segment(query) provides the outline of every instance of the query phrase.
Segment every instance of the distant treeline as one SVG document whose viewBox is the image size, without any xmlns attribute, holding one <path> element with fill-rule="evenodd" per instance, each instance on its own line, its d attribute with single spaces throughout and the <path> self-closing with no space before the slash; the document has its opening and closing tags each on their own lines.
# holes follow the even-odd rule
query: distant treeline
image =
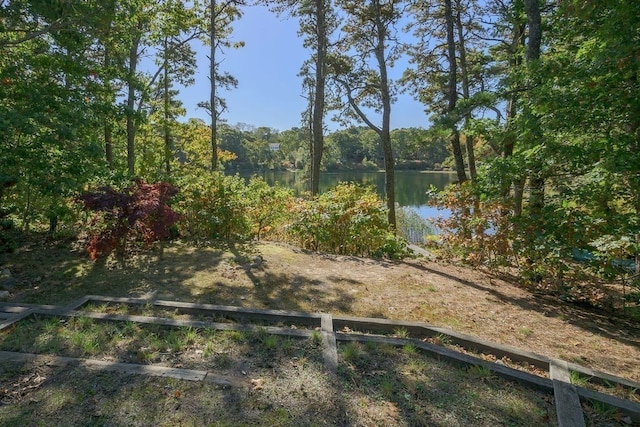
<svg viewBox="0 0 640 427">
<path fill-rule="evenodd" d="M 304 169 L 308 167 L 310 138 L 306 130 L 298 128 L 281 131 L 266 127 L 256 127 L 244 124 L 228 125 L 223 123 L 219 130 L 220 148 L 232 154 L 225 164 L 225 170 L 259 170 Z M 363 169 L 379 169 L 383 167 L 383 156 L 378 134 L 367 127 L 351 127 L 346 129 L 327 134 L 322 164 L 325 170 Z M 394 129 L 391 134 L 393 143 L 397 169 L 440 169 L 453 166 L 446 135 L 434 131 L 417 128 Z M 191 120 L 191 126 L 207 126 L 196 120 Z"/>
</svg>

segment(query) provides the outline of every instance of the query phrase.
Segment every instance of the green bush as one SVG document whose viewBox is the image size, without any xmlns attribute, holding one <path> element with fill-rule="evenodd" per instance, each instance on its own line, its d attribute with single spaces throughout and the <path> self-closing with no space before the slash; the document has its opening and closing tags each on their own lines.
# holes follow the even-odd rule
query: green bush
<svg viewBox="0 0 640 427">
<path fill-rule="evenodd" d="M 182 215 L 179 224 L 179 234 L 195 238 L 202 238 L 245 239 L 251 235 L 251 225 L 246 214 L 246 208 L 247 204 L 244 197 L 246 190 L 245 180 L 238 176 L 226 176 L 222 173 L 197 170 L 183 176 L 178 182 L 180 191 L 179 199 L 175 206 L 176 210 Z"/>
<path fill-rule="evenodd" d="M 350 183 L 340 183 L 331 190 L 314 199 L 306 200 L 301 199 L 296 203 L 291 205 L 289 211 L 291 218 L 286 230 L 289 238 L 306 248 L 339 254 L 365 256 L 381 256 L 398 257 L 406 253 L 406 243 L 396 238 L 388 224 L 386 207 L 372 188 Z"/>
<path fill-rule="evenodd" d="M 278 230 L 283 224 L 287 217 L 287 206 L 291 204 L 293 200 L 293 190 L 284 188 L 279 186 L 269 186 L 263 178 L 259 177 L 252 177 L 245 189 L 245 195 L 244 199 L 247 204 L 246 213 L 247 219 L 251 225 L 251 232 L 259 241 L 262 236 L 276 235 Z"/>
</svg>

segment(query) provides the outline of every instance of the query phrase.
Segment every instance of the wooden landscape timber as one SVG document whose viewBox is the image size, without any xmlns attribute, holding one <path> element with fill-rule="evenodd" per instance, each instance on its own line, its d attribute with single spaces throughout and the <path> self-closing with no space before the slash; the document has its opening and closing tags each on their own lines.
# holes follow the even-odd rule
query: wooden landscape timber
<svg viewBox="0 0 640 427">
<path fill-rule="evenodd" d="M 107 297 L 90 295 L 79 299 L 64 307 L 40 305 L 0 303 L 0 331 L 32 315 L 67 317 L 89 317 L 97 320 L 134 322 L 159 325 L 170 328 L 181 327 L 210 328 L 222 330 L 257 331 L 297 338 L 308 338 L 319 331 L 322 337 L 325 366 L 329 372 L 337 372 L 338 363 L 337 342 L 369 342 L 400 347 L 410 345 L 437 358 L 462 366 L 480 366 L 499 376 L 537 390 L 554 394 L 559 426 L 584 426 L 581 401 L 595 401 L 614 407 L 635 423 L 640 423 L 640 404 L 603 393 L 570 384 L 570 371 L 581 373 L 602 384 L 614 384 L 640 391 L 640 383 L 593 370 L 574 364 L 491 342 L 447 329 L 418 322 L 405 322 L 382 319 L 335 316 L 325 313 L 309 313 L 280 310 L 247 309 L 239 307 L 141 299 Z M 94 369 L 101 369 L 138 374 L 166 376 L 193 381 L 208 381 L 224 387 L 233 387 L 233 382 L 209 372 L 70 358 L 53 357 L 57 364 L 80 363 Z M 273 324 L 291 324 L 291 328 L 242 323 L 222 323 L 198 320 L 101 313 L 82 310 L 89 303 L 125 304 L 133 307 L 143 305 L 164 309 L 170 309 L 190 315 L 216 315 L 242 322 L 257 321 Z M 479 357 L 430 343 L 423 339 L 444 336 L 450 342 L 464 349 L 473 350 L 499 358 L 506 357 L 512 361 L 532 365 L 549 373 L 549 378 L 509 367 L 503 363 L 484 360 Z M 0 351 L 0 361 L 31 360 L 44 356 Z M 406 338 L 393 337 L 400 330 L 405 331 Z"/>
</svg>

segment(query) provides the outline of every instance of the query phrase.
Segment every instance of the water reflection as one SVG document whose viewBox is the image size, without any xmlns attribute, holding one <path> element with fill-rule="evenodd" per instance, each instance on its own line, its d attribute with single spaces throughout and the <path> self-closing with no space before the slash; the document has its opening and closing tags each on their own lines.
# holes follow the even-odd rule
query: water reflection
<svg viewBox="0 0 640 427">
<path fill-rule="evenodd" d="M 427 214 L 431 217 L 436 216 L 440 213 L 435 209 L 427 206 L 427 192 L 432 185 L 441 190 L 456 179 L 455 173 L 443 172 L 396 171 L 395 176 L 396 202 L 402 207 L 411 207 L 417 210 L 421 216 Z M 344 172 L 334 172 L 320 173 L 320 192 L 324 192 L 341 182 L 351 181 L 373 186 L 381 197 L 385 198 L 385 172 L 367 172 L 348 171 Z M 298 194 L 307 190 L 307 182 L 303 172 L 274 171 L 260 172 L 256 174 L 263 177 L 271 186 L 276 183 L 292 189 Z"/>
</svg>

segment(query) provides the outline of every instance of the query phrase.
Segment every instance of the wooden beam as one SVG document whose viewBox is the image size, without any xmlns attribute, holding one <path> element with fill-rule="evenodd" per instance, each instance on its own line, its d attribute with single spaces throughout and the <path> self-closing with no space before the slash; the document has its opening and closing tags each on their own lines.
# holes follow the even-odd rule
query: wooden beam
<svg viewBox="0 0 640 427">
<path fill-rule="evenodd" d="M 7 328 L 13 324 L 33 314 L 34 313 L 33 309 L 27 309 L 8 318 L 1 322 L 0 323 L 0 330 Z"/>
<path fill-rule="evenodd" d="M 508 380 L 517 382 L 527 387 L 544 392 L 549 393 L 553 391 L 553 386 L 551 381 L 547 379 L 502 365 L 483 360 L 473 356 L 461 353 L 428 343 L 412 339 L 408 339 L 376 336 L 372 335 L 346 334 L 337 333 L 336 337 L 338 341 L 348 341 L 371 342 L 401 347 L 408 344 L 416 346 L 420 350 L 433 356 L 461 366 L 481 366 L 485 367 L 497 375 Z"/>
<path fill-rule="evenodd" d="M 582 400 L 591 401 L 596 401 L 616 408 L 632 420 L 633 425 L 640 425 L 640 404 L 624 399 L 581 387 L 576 386 L 577 392 Z"/>
<path fill-rule="evenodd" d="M 263 330 L 270 334 L 288 336 L 298 338 L 307 338 L 312 335 L 312 331 L 303 329 L 295 329 L 244 324 L 219 323 L 204 321 L 187 320 L 131 315 L 125 315 L 78 311 L 69 311 L 64 310 L 32 310 L 33 313 L 48 316 L 73 317 L 88 317 L 96 320 L 109 321 L 127 321 L 145 324 L 150 324 L 169 327 L 181 327 L 208 328 L 220 330 L 233 331 L 258 332 Z"/>
<path fill-rule="evenodd" d="M 131 298 L 105 297 L 93 295 L 88 297 L 89 301 L 101 302 L 122 303 L 130 305 L 145 305 L 149 304 L 155 307 L 166 308 L 175 308 L 185 313 L 194 314 L 211 314 L 213 313 L 237 319 L 246 319 L 276 322 L 286 321 L 294 324 L 318 327 L 321 322 L 321 314 L 282 310 L 255 309 L 230 306 L 192 303 L 172 301 L 156 300 L 150 300 Z"/>
<path fill-rule="evenodd" d="M 571 362 L 567 362 L 570 371 L 574 371 L 587 376 L 592 377 L 593 380 L 603 385 L 611 386 L 612 383 L 621 385 L 631 389 L 640 390 L 640 383 L 635 381 L 588 368 Z"/>
<path fill-rule="evenodd" d="M 336 337 L 333 327 L 332 315 L 328 314 L 321 314 L 321 328 L 323 348 L 323 355 L 325 366 L 329 372 L 336 374 L 338 366 L 338 359 Z"/>
<path fill-rule="evenodd" d="M 469 335 L 456 332 L 446 328 L 430 326 L 424 323 L 372 318 L 362 318 L 343 316 L 333 316 L 334 326 L 338 331 L 346 327 L 359 332 L 379 332 L 391 334 L 400 329 L 406 330 L 412 338 L 419 339 L 443 335 L 449 338 L 451 342 L 467 349 L 489 353 L 499 358 L 507 357 L 513 361 L 529 364 L 544 370 L 549 370 L 549 357 L 522 350 L 509 346 L 491 342 Z"/>
<path fill-rule="evenodd" d="M 575 387 L 571 382 L 567 362 L 559 360 L 553 359 L 550 362 L 550 376 L 553 383 L 554 391 L 554 397 L 559 427 L 585 427 L 584 417 L 578 393 Z"/>
<path fill-rule="evenodd" d="M 90 370 L 107 371 L 134 374 L 167 377 L 190 381 L 203 381 L 207 375 L 206 371 L 184 369 L 163 367 L 154 365 L 145 365 L 104 361 L 98 360 L 56 356 L 44 356 L 35 354 L 10 352 L 0 351 L 0 360 L 8 362 L 16 362 L 20 363 L 36 361 L 40 361 L 52 366 L 61 366 L 78 365 Z"/>
</svg>

